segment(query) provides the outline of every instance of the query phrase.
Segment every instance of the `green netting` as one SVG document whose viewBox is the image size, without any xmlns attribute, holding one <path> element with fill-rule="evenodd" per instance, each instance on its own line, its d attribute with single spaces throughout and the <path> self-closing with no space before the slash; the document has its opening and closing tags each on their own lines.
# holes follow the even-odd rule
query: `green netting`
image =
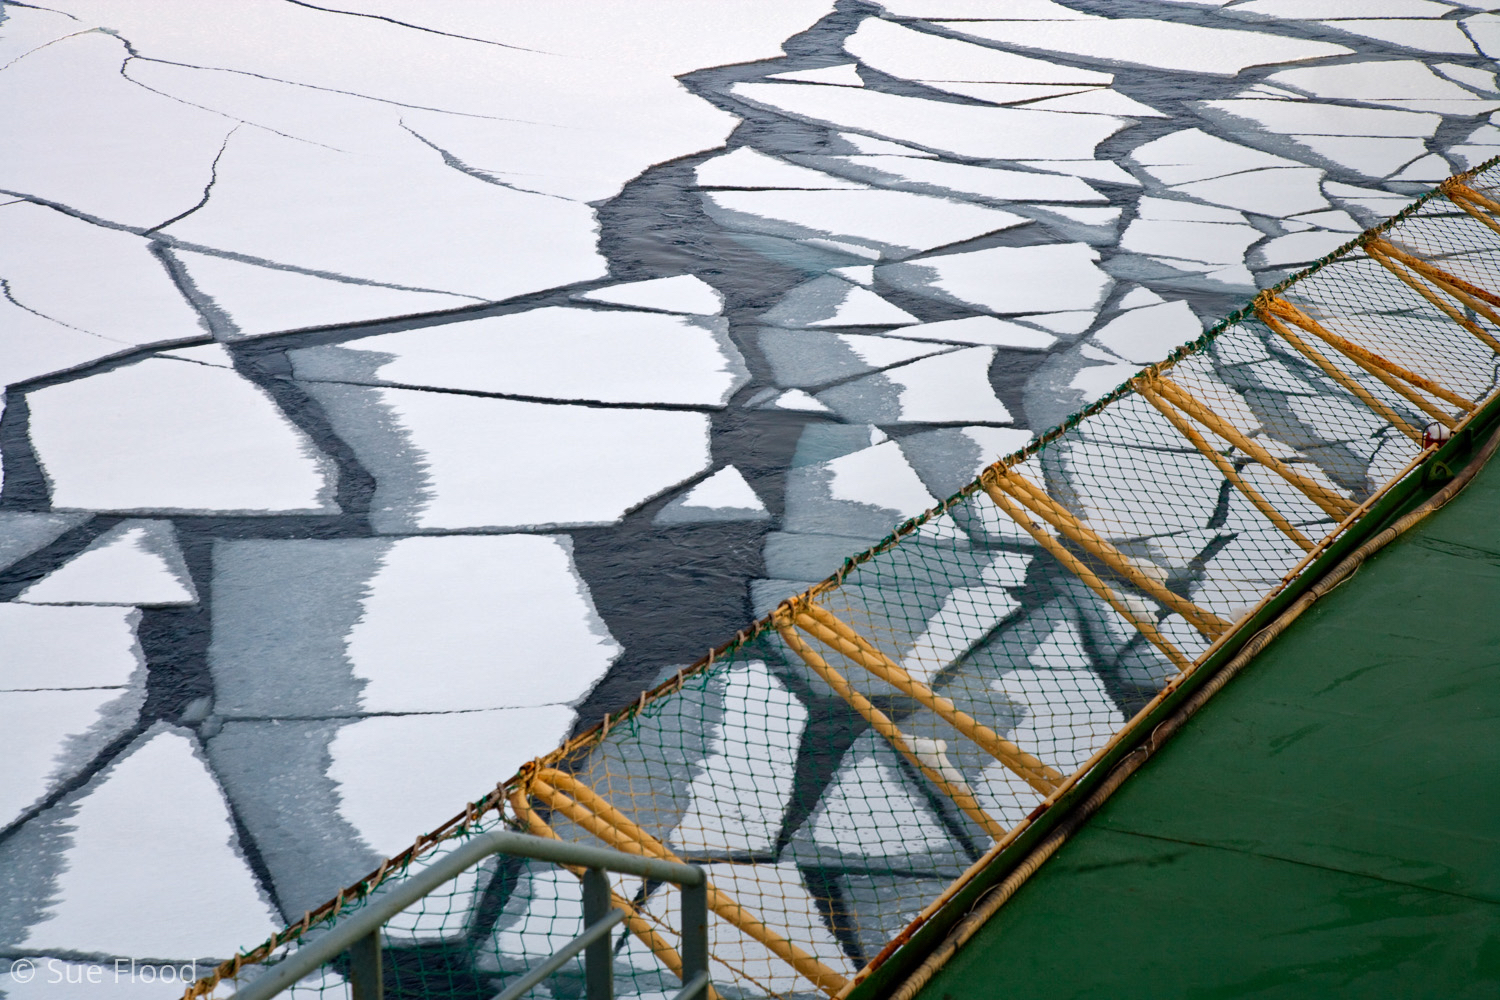
<svg viewBox="0 0 1500 1000">
<path fill-rule="evenodd" d="M 1500 225 L 1489 165 L 1279 287 L 1021 453 L 995 464 L 975 483 L 740 635 L 720 652 L 510 780 L 350 892 L 220 973 L 249 978 L 465 837 L 499 825 L 704 864 L 716 892 L 710 930 L 715 984 L 723 997 L 833 996 L 870 970 L 923 912 L 1055 801 L 1166 687 L 1184 676 L 1362 513 L 1363 508 L 1494 396 L 1500 376 Z M 571 871 L 503 856 L 483 864 L 390 923 L 385 932 L 387 992 L 392 997 L 489 997 L 583 930 L 580 883 Z M 617 877 L 614 893 L 631 915 L 614 947 L 618 996 L 673 996 L 678 899 L 676 888 Z M 294 988 L 293 996 L 348 995 L 338 963 Z M 530 995 L 582 997 L 582 964 L 575 961 Z M 204 980 L 198 991 L 227 994 L 232 984 Z"/>
</svg>

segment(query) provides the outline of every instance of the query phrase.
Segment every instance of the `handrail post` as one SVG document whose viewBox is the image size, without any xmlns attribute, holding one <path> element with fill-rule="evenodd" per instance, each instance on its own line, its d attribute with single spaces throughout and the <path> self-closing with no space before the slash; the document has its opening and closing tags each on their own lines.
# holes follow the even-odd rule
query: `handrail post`
<svg viewBox="0 0 1500 1000">
<path fill-rule="evenodd" d="M 697 913 L 697 933 L 685 933 L 685 962 L 702 976 L 683 975 L 690 997 L 710 988 L 706 940 L 707 880 L 702 868 L 677 861 L 634 855 L 625 852 L 504 830 L 497 830 L 475 835 L 400 882 L 390 886 L 312 940 L 302 942 L 281 961 L 264 969 L 263 975 L 241 985 L 235 994 L 237 1000 L 271 1000 L 313 971 L 348 951 L 350 955 L 350 978 L 356 1000 L 381 1000 L 380 932 L 385 922 L 491 855 L 502 853 L 585 869 L 585 911 L 589 919 L 583 933 L 510 986 L 496 1000 L 515 1000 L 584 952 L 587 971 L 597 962 L 605 975 L 589 975 L 587 998 L 612 996 L 612 953 L 609 930 L 626 919 L 625 910 L 615 910 L 605 870 L 684 886 L 685 913 Z M 602 993 L 592 993 L 596 981 L 604 984 Z"/>
<path fill-rule="evenodd" d="M 683 970 L 681 978 L 685 986 L 692 983 L 697 975 L 708 973 L 708 912 L 707 893 L 708 881 L 705 877 L 698 885 L 684 885 L 681 889 L 682 950 Z"/>
<path fill-rule="evenodd" d="M 613 979 L 611 939 L 605 935 L 587 946 L 584 954 L 586 1000 L 613 1000 Z M 583 915 L 585 927 L 591 927 L 608 916 L 611 908 L 611 890 L 607 876 L 602 868 L 590 867 L 584 870 L 582 881 L 583 903 Z"/>
<path fill-rule="evenodd" d="M 349 960 L 349 979 L 353 1000 L 383 1000 L 383 983 L 380 930 L 378 928 L 354 942 L 348 950 Z"/>
</svg>

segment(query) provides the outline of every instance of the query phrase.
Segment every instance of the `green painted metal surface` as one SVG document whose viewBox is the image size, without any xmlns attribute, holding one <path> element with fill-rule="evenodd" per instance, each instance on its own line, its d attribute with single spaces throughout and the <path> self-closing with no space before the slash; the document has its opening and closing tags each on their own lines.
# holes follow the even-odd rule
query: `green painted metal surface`
<svg viewBox="0 0 1500 1000">
<path fill-rule="evenodd" d="M 1500 997 L 1500 464 L 1497 460 L 1456 500 L 1371 559 L 1355 577 L 1311 609 L 1219 695 L 1036 874 L 925 989 L 922 999 L 999 998 Z"/>
</svg>

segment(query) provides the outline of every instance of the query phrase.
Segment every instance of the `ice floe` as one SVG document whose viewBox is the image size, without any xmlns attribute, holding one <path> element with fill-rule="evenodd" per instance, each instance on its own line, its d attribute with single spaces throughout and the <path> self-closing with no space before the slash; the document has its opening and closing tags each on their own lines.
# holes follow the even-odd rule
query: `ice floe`
<svg viewBox="0 0 1500 1000">
<path fill-rule="evenodd" d="M 848 144 L 854 153 L 876 155 L 891 155 L 937 159 L 938 154 L 882 139 L 853 132 L 843 132 L 838 134 L 839 139 Z"/>
<path fill-rule="evenodd" d="M 1152 107 L 1130 98 L 1116 90 L 1103 88 L 1031 102 L 1027 106 L 1036 110 L 1098 114 L 1128 117 L 1167 118 L 1167 114 Z"/>
<path fill-rule="evenodd" d="M 1406 110 L 1466 113 L 1470 114 L 1480 112 L 1482 100 L 1470 91 L 1439 76 L 1423 63 L 1413 60 L 1381 60 L 1288 69 L 1272 74 L 1267 80 L 1318 98 L 1354 100 L 1369 104 L 1385 104 Z"/>
<path fill-rule="evenodd" d="M 974 316 L 903 327 L 899 332 L 901 337 L 911 340 L 927 340 L 950 343 L 985 345 L 1014 349 L 1033 350 L 1044 350 L 1056 343 L 1057 337 L 1051 333 L 1018 323 L 1006 321 L 990 316 Z"/>
<path fill-rule="evenodd" d="M 831 412 L 829 408 L 801 389 L 794 389 L 780 394 L 764 405 L 769 408 L 808 412 L 825 413 Z"/>
<path fill-rule="evenodd" d="M 760 152 L 749 146 L 741 146 L 727 154 L 704 161 L 695 169 L 695 179 L 700 187 L 743 189 L 838 189 L 853 190 L 864 189 L 865 185 L 841 179 L 823 172 L 792 164 Z"/>
<path fill-rule="evenodd" d="M 1309 149 L 1313 156 L 1350 169 L 1369 177 L 1382 177 L 1423 156 L 1426 150 L 1425 142 L 1419 138 L 1361 137 L 1297 134 L 1290 137 L 1299 145 Z M 1402 195 L 1402 204 L 1409 199 Z"/>
<path fill-rule="evenodd" d="M 230 370 L 169 359 L 151 359 L 29 393 L 31 439 L 49 479 L 55 507 L 122 511 L 321 512 L 330 509 L 332 466 L 261 390 Z"/>
<path fill-rule="evenodd" d="M 1120 240 L 1120 246 L 1124 249 L 1173 262 L 1178 261 L 1191 268 L 1196 266 L 1206 270 L 1242 262 L 1247 248 L 1262 239 L 1264 234 L 1250 225 L 1215 222 L 1164 220 L 1138 218 L 1127 227 Z"/>
<path fill-rule="evenodd" d="M 472 8 L 362 0 L 353 14 L 293 4 L 240 7 L 220 17 L 71 0 L 82 20 L 12 7 L 0 39 L 0 67 L 24 88 L 63 96 L 0 111 L 22 154 L 0 170 L 0 190 L 28 176 L 73 214 L 0 197 L 26 231 L 0 252 L 0 383 L 21 383 L 151 343 L 242 338 L 438 313 L 523 293 L 546 293 L 503 316 L 409 319 L 357 340 L 331 330 L 269 343 L 159 350 L 151 360 L 33 391 L 7 424 L 30 435 L 45 476 L 39 502 L 109 511 L 333 514 L 334 469 L 305 435 L 338 457 L 348 517 L 288 520 L 299 538 L 230 538 L 217 518 L 181 531 L 211 544 L 213 715 L 200 732 L 286 914 L 268 912 L 218 802 L 213 861 L 146 858 L 139 880 L 227 882 L 256 927 L 200 920 L 203 955 L 254 941 L 486 791 L 570 729 L 573 707 L 618 654 L 561 537 L 534 533 L 550 524 L 610 525 L 641 508 L 663 538 L 769 533 L 751 604 L 768 607 L 1027 442 L 1052 408 L 1099 396 L 1195 334 L 1220 297 L 1319 254 L 1411 198 L 1326 177 L 1411 190 L 1500 151 L 1500 130 L 1470 120 L 1500 100 L 1473 47 L 1500 50 L 1500 18 L 1423 0 L 1181 0 L 1144 15 L 1101 17 L 1045 0 L 886 0 L 890 20 L 845 10 L 779 61 L 781 43 L 828 13 L 827 3 L 729 4 L 710 18 L 663 17 L 637 8 Z M 841 973 L 871 956 L 972 857 L 956 819 L 869 733 L 785 831 L 806 710 L 759 664 L 730 683 L 722 716 L 688 738 L 692 763 L 649 778 L 663 818 L 653 832 L 712 859 L 782 850 L 777 864 L 714 864 L 718 884 Z M 146 675 L 131 607 L 0 604 L 0 740 L 18 778 L 0 790 L 0 825 L 31 808 L 136 720 Z M 1141 429 L 1061 446 L 1048 485 L 1079 496 L 1096 525 L 1185 572 L 1209 545 L 1222 546 L 1192 596 L 1227 614 L 1253 601 L 1300 557 L 1240 498 L 1182 442 Z M 1097 646 L 1123 683 L 1155 684 L 1168 668 L 1080 587 L 1057 616 L 1028 616 L 1007 673 L 983 675 L 1011 738 L 1068 772 L 1122 721 L 1082 650 Z M 23 558 L 20 600 L 192 601 L 180 554 L 162 559 L 136 546 L 149 521 L 114 522 L 82 553 L 87 516 L 0 515 L 0 564 Z M 1321 401 L 1314 378 L 1265 353 L 1232 369 L 1283 437 L 1309 447 L 1308 475 L 1376 482 L 1413 453 Z M 978 520 L 939 544 L 997 543 L 1015 549 L 918 610 L 908 664 L 932 677 L 1020 602 L 1030 543 L 1014 524 Z M 507 950 L 489 985 L 582 927 L 575 877 L 523 869 L 494 938 Z M 998 765 L 984 772 L 928 720 L 908 718 L 920 754 L 974 787 L 1004 822 L 1022 818 L 1039 797 Z M 103 921 L 66 871 L 39 931 L 23 944 L 76 957 Z M 104 843 L 95 799 L 134 757 L 23 826 Z M 748 973 L 784 992 L 813 988 L 715 919 L 723 979 Z M 800 434 L 791 459 L 748 462 L 733 437 L 712 441 L 709 413 L 733 400 L 768 444 Z M 644 995 L 675 984 L 636 943 L 616 951 Z M 407 912 L 391 928 L 403 946 L 440 941 L 435 916 Z M 1245 474 L 1312 522 L 1321 515 L 1254 467 Z M 487 873 L 460 886 L 456 906 L 501 898 Z M 675 890 L 656 889 L 647 905 L 674 924 Z M 1374 315 L 1359 321 L 1404 344 L 1414 333 Z M 1195 652 L 1203 641 L 1172 615 L 1161 626 Z M 1189 92 L 1194 76 L 1270 68 Z M 36 880 L 64 865 L 12 852 Z M 722 770 L 749 745 L 771 747 L 747 769 Z M 908 819 L 900 843 L 883 836 L 893 808 Z M 981 237 L 980 250 L 905 258 Z M 119 32 L 47 44 L 95 23 Z M 565 691 L 529 682 L 562 670 Z M 880 828 L 856 845 L 847 824 Z M 1235 419 L 1260 420 L 1231 393 Z M 737 265 L 706 270 L 705 251 Z M 1188 483 L 1166 503 L 1160 482 Z"/>
<path fill-rule="evenodd" d="M 1431 68 L 1445 77 L 1482 93 L 1492 94 L 1500 91 L 1495 72 L 1451 63 L 1439 63 Z"/>
<path fill-rule="evenodd" d="M 877 18 L 866 18 L 844 42 L 845 49 L 869 66 L 896 77 L 914 80 L 1038 84 L 1107 85 L 1114 79 L 1111 74 L 1062 65 L 923 31 Z M 1007 32 L 1016 26 L 1005 27 Z"/>
<path fill-rule="evenodd" d="M 1002 314 L 1090 309 L 1098 307 L 1114 281 L 1097 266 L 1098 252 L 1082 243 L 1003 247 L 929 257 L 912 262 L 884 267 L 880 271 L 894 280 L 911 282 L 913 292 L 929 287 L 961 303 L 975 305 Z"/>
<path fill-rule="evenodd" d="M 59 776 L 68 772 L 62 760 L 76 755 L 69 752 L 85 733 L 99 726 L 102 711 L 121 697 L 121 688 L 97 688 L 76 690 L 0 691 L 0 750 L 7 762 L 6 782 L 0 784 L 0 826 L 8 826 L 45 796 Z M 133 715 L 139 704 L 132 704 L 124 714 Z M 121 719 L 121 730 L 133 719 Z M 85 752 L 84 759 L 73 762 L 81 766 L 88 759 Z"/>
<path fill-rule="evenodd" d="M 1382 18 L 1378 19 L 1349 19 L 1323 22 L 1327 27 L 1426 53 L 1442 53 L 1473 56 L 1477 49 L 1458 22 L 1450 20 L 1427 20 Z"/>
<path fill-rule="evenodd" d="M 770 515 L 765 506 L 738 468 L 731 465 L 719 470 L 664 507 L 656 516 L 654 523 L 663 525 L 720 521 L 769 520 Z M 780 408 L 791 408 L 782 403 Z"/>
<path fill-rule="evenodd" d="M 766 323 L 794 328 L 810 328 L 834 326 L 898 326 L 916 323 L 916 318 L 868 289 L 841 279 L 825 275 L 795 287 L 761 318 Z"/>
<path fill-rule="evenodd" d="M 731 86 L 730 93 L 756 104 L 842 128 L 871 132 L 890 139 L 968 157 L 990 159 L 1056 158 L 1061 159 L 1091 159 L 1099 142 L 1128 125 L 1127 120 L 1109 116 L 968 105 L 888 94 L 871 90 L 781 83 L 741 83 Z"/>
<path fill-rule="evenodd" d="M 1114 162 L 1105 160 L 1058 158 L 1059 159 L 1025 160 L 1018 160 L 1016 165 L 1029 167 L 1041 171 L 1069 175 L 1090 180 L 1136 188 L 1141 187 L 1141 182 Z"/>
<path fill-rule="evenodd" d="M 330 412 L 331 420 L 377 477 L 373 519 L 380 530 L 404 533 L 408 530 L 486 528 L 613 523 L 635 505 L 701 472 L 709 463 L 709 417 L 699 413 L 536 403 L 404 389 L 381 389 L 308 383 Z"/>
<path fill-rule="evenodd" d="M 941 352 L 943 350 L 930 343 L 893 336 L 864 335 L 860 334 L 838 334 L 836 340 L 850 349 L 864 364 L 876 369 L 881 369 Z"/>
<path fill-rule="evenodd" d="M 574 295 L 575 300 L 597 302 L 683 314 L 709 316 L 718 314 L 723 308 L 723 297 L 712 285 L 693 275 L 677 276 L 625 283 Z"/>
<path fill-rule="evenodd" d="M 97 351 L 100 356 L 140 344 L 204 337 L 207 332 L 198 315 L 179 292 L 165 263 L 153 254 L 150 241 L 134 234 L 89 223 L 49 207 L 21 202 L 0 208 L 0 225 L 7 236 L 0 244 L 0 277 L 11 300 L 65 326 L 98 336 Z"/>
<path fill-rule="evenodd" d="M 867 173 L 874 182 L 888 182 L 892 179 L 926 189 L 961 195 L 973 195 L 1000 200 L 1103 204 L 1109 200 L 1080 179 L 1061 175 L 978 166 L 947 161 L 884 155 L 861 155 L 837 158 L 833 162 L 845 165 L 860 175 Z"/>
<path fill-rule="evenodd" d="M 785 387 L 808 387 L 825 385 L 890 366 L 953 349 L 949 345 L 897 337 L 862 334 L 764 329 L 757 336 L 758 346 L 770 365 L 776 382 Z"/>
<path fill-rule="evenodd" d="M 604 673 L 621 650 L 599 618 L 587 588 L 576 573 L 568 538 L 527 535 L 455 536 L 398 539 L 382 556 L 380 567 L 367 584 L 360 617 L 345 641 L 354 673 L 365 682 L 359 701 L 366 712 L 437 712 L 568 703 L 582 696 Z"/>
<path fill-rule="evenodd" d="M 230 350 L 219 342 L 157 351 L 156 357 L 176 359 L 223 369 L 234 369 L 236 360 Z"/>
<path fill-rule="evenodd" d="M 865 246 L 889 255 L 936 248 L 1027 223 L 1023 217 L 992 208 L 911 192 L 884 190 L 840 191 L 767 190 L 761 191 L 713 190 L 703 196 L 709 215 L 728 228 L 798 237 L 825 236 Z"/>
<path fill-rule="evenodd" d="M 1098 16 L 1078 11 L 1053 0 L 1014 0 L 1000 9 L 986 0 L 882 0 L 880 6 L 891 14 L 904 17 L 935 18 L 968 18 L 990 20 L 1085 20 Z"/>
<path fill-rule="evenodd" d="M 0 70 L 26 55 L 65 37 L 79 32 L 83 28 L 77 19 L 62 12 L 17 6 L 6 11 L 4 36 L 0 36 Z"/>
<path fill-rule="evenodd" d="M 71 689 L 122 687 L 144 662 L 133 631 L 139 612 L 123 607 L 40 607 L 8 603 L 0 605 L 0 640 L 6 650 L 6 662 L 0 668 L 0 690 Z"/>
<path fill-rule="evenodd" d="M 767 79 L 858 87 L 864 85 L 855 65 L 851 62 L 833 66 L 772 74 Z"/>
<path fill-rule="evenodd" d="M 529 760 L 554 748 L 566 734 L 574 713 L 567 706 L 551 705 L 520 709 L 372 716 L 342 726 L 331 744 L 328 776 L 337 784 L 337 811 L 381 857 L 400 851 L 424 831 L 491 790 Z"/>
<path fill-rule="evenodd" d="M 1475 46 L 1481 54 L 1493 58 L 1500 56 L 1500 19 L 1492 11 L 1465 18 L 1461 22 L 1465 31 L 1474 42 Z"/>
<path fill-rule="evenodd" d="M 12 385 L 42 376 L 66 371 L 127 350 L 129 346 L 69 327 L 16 304 L 4 294 L 0 286 L 0 383 Z"/>
<path fill-rule="evenodd" d="M 871 377 L 887 380 L 895 388 L 894 413 L 883 413 L 874 392 L 857 382 L 826 391 L 819 397 L 851 420 L 876 423 L 951 423 L 956 424 L 1011 423 L 1012 415 L 995 394 L 987 375 L 996 351 L 991 347 L 971 347 L 886 370 L 882 375 Z"/>
<path fill-rule="evenodd" d="M 667 841 L 673 849 L 696 857 L 764 853 L 775 849 L 791 793 L 803 728 L 808 718 L 807 709 L 757 660 L 728 674 L 722 698 L 722 716 L 711 729 L 713 742 L 687 792 L 692 802 Z"/>
<path fill-rule="evenodd" d="M 177 239 L 306 269 L 410 289 L 496 299 L 604 276 L 606 268 L 594 245 L 595 218 L 587 205 L 492 184 L 449 167 L 437 151 L 426 148 L 398 157 L 359 156 L 257 130 L 240 130 L 228 140 L 218 163 L 215 184 L 204 206 L 162 230 Z"/>
<path fill-rule="evenodd" d="M 1452 173 L 1452 169 L 1446 160 L 1438 154 L 1429 154 L 1416 160 L 1399 172 L 1391 176 L 1391 181 L 1436 182 L 1444 180 Z"/>
<path fill-rule="evenodd" d="M 88 548 L 22 592 L 17 600 L 34 604 L 92 604 L 157 606 L 191 604 L 198 599 L 170 522 L 125 520 L 99 537 Z"/>
<path fill-rule="evenodd" d="M 1312 262 L 1328 254 L 1350 240 L 1350 234 L 1346 232 L 1333 232 L 1310 231 L 1290 234 L 1270 240 L 1253 252 L 1253 257 L 1259 266 L 1278 267 Z"/>
<path fill-rule="evenodd" d="M 1286 226 L 1290 223 L 1309 223 L 1321 228 L 1350 234 L 1362 232 L 1362 227 L 1351 217 L 1347 213 L 1337 210 L 1301 214 L 1293 220 L 1283 219 L 1281 225 Z"/>
<path fill-rule="evenodd" d="M 1119 363 L 1117 359 L 1105 353 L 1092 354 L 1087 346 L 1082 350 L 1083 357 L 1107 363 L 1085 366 L 1079 369 L 1068 383 L 1068 387 L 1079 391 L 1082 403 L 1091 403 L 1107 394 L 1139 372 L 1139 365 L 1128 363 Z"/>
<path fill-rule="evenodd" d="M 1133 309 L 1161 303 L 1166 301 L 1146 287 L 1138 287 L 1123 295 L 1118 304 L 1120 309 Z"/>
<path fill-rule="evenodd" d="M 1176 131 L 1137 147 L 1127 155 L 1127 159 L 1164 184 L 1177 185 L 1267 167 L 1296 167 L 1301 165 L 1295 161 L 1221 139 L 1196 128 L 1189 128 Z"/>
<path fill-rule="evenodd" d="M 1233 7 L 1231 12 L 1236 15 L 1251 14 L 1266 18 L 1293 20 L 1342 19 L 1351 18 L 1440 18 L 1452 11 L 1452 5 L 1434 0 L 1248 0 Z"/>
<path fill-rule="evenodd" d="M 1324 189 L 1330 198 L 1372 219 L 1382 219 L 1397 212 L 1410 201 L 1409 196 L 1375 189 L 1364 188 L 1332 181 L 1325 181 Z"/>
<path fill-rule="evenodd" d="M 1078 84 L 1028 84 L 981 82 L 950 80 L 925 80 L 924 84 L 930 88 L 999 105 L 1026 104 L 1036 102 L 1043 98 L 1058 97 L 1082 93 L 1093 88 Z"/>
<path fill-rule="evenodd" d="M 144 737 L 91 782 L 74 801 L 61 866 L 48 907 L 49 918 L 32 926 L 24 942 L 29 949 L 186 959 L 212 956 L 227 957 L 237 942 L 259 942 L 281 926 L 280 917 L 266 902 L 240 849 L 227 803 L 187 732 L 162 727 Z M 217 902 L 212 921 L 161 887 L 176 884 L 212 886 Z"/>
<path fill-rule="evenodd" d="M 1246 30 L 1218 28 L 1144 18 L 1100 18 L 1065 22 L 969 21 L 936 21 L 955 32 L 1019 48 L 1077 57 L 1110 65 L 1140 66 L 1153 69 L 1231 77 L 1250 67 L 1352 54 L 1352 49 L 1339 45 Z"/>
<path fill-rule="evenodd" d="M 1082 333 L 1092 323 L 1095 313 L 1090 309 L 1082 310 L 1065 310 L 1053 312 L 1032 314 L 1025 317 L 1026 321 L 1057 333 L 1072 334 Z"/>
<path fill-rule="evenodd" d="M 1175 190 L 1199 200 L 1273 217 L 1325 209 L 1330 206 L 1319 188 L 1324 172 L 1314 168 L 1282 168 L 1260 170 L 1175 186 Z"/>
<path fill-rule="evenodd" d="M 1158 305 L 1148 305 L 1133 309 L 1112 320 L 1092 335 L 1092 340 L 1124 359 L 1139 365 L 1150 364 L 1161 360 L 1173 349 L 1196 338 L 1202 333 L 1203 325 L 1186 302 L 1180 300 Z"/>
<path fill-rule="evenodd" d="M 721 329 L 722 320 L 695 319 L 660 313 L 563 307 L 544 308 L 409 330 L 291 352 L 295 372 L 299 378 L 441 388 L 559 400 L 721 406 L 748 377 L 741 358 Z"/>
<path fill-rule="evenodd" d="M 7 137 L 7 155 L 0 169 L 0 188 L 57 204 L 88 216 L 143 230 L 159 226 L 196 206 L 212 177 L 215 158 L 235 122 L 140 87 L 121 75 L 128 53 L 123 40 L 99 31 L 84 31 L 32 52 L 6 69 L 6 88 L 13 94 L 47 94 L 47 100 L 8 100 L 0 110 L 0 129 Z"/>
<path fill-rule="evenodd" d="M 932 506 L 935 500 L 905 460 L 896 441 L 887 441 L 827 462 L 829 496 L 834 499 L 877 506 L 897 512 L 904 516 L 912 516 Z"/>
<path fill-rule="evenodd" d="M 1376 137 L 1431 137 L 1441 122 L 1441 115 L 1428 112 L 1354 107 L 1326 103 L 1247 99 L 1201 101 L 1197 103 L 1210 117 L 1242 122 L 1274 132 L 1297 135 L 1361 136 Z M 1244 128 L 1243 123 L 1232 127 Z"/>
<path fill-rule="evenodd" d="M 874 265 L 854 265 L 846 267 L 832 268 L 830 273 L 867 288 L 871 287 L 874 283 Z"/>
<path fill-rule="evenodd" d="M 637 10 L 557 9 L 545 15 L 402 5 L 383 10 L 375 0 L 365 0 L 360 11 L 384 16 L 350 16 L 352 12 L 289 5 L 243 9 L 207 24 L 148 6 L 91 10 L 148 57 L 208 71 L 188 71 L 199 79 L 172 95 L 314 142 L 347 149 L 339 128 L 352 115 L 346 95 L 377 107 L 402 143 L 387 142 L 377 162 L 390 166 L 391 155 L 419 145 L 409 128 L 481 176 L 583 202 L 607 198 L 652 164 L 720 146 L 737 123 L 734 117 L 690 93 L 675 77 L 695 69 L 778 56 L 780 42 L 820 17 L 825 6 L 799 1 L 768 10 L 727 10 L 688 25 L 681 18 L 641 16 Z M 328 105 L 324 97 L 337 97 L 344 112 L 298 122 L 297 111 Z M 565 244 L 585 232 L 557 233 Z M 236 103 L 221 99 L 224 91 L 235 91 Z"/>
<path fill-rule="evenodd" d="M 340 280 L 289 269 L 247 263 L 219 255 L 176 249 L 172 254 L 186 272 L 186 281 L 226 316 L 230 327 L 223 334 L 225 339 L 257 336 L 301 329 L 431 313 L 473 305 L 477 298 L 413 291 L 353 280 Z"/>
</svg>

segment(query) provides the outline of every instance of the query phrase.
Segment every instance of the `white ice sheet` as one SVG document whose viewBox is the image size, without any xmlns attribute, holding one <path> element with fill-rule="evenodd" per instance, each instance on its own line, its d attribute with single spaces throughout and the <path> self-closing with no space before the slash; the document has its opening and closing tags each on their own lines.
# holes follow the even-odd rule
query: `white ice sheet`
<svg viewBox="0 0 1500 1000">
<path fill-rule="evenodd" d="M 149 359 L 114 370 L 39 390 L 29 394 L 31 438 L 52 486 L 53 504 L 61 509 L 212 511 L 256 513 L 328 510 L 334 469 L 261 390 L 230 370 L 177 360 Z"/>
<path fill-rule="evenodd" d="M 366 712 L 423 712 L 561 705 L 581 697 L 604 673 L 621 650 L 597 614 L 587 588 L 574 567 L 568 538 L 527 535 L 455 536 L 398 539 L 383 557 L 380 568 L 366 586 L 361 615 L 345 642 L 355 675 L 365 680 L 360 702 Z"/>
</svg>

